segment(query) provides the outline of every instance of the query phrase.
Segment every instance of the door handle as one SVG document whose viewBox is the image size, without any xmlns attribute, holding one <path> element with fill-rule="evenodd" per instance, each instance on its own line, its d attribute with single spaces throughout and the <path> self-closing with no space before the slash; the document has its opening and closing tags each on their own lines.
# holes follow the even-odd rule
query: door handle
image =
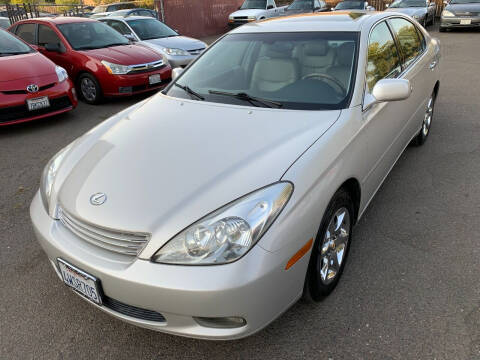
<svg viewBox="0 0 480 360">
<path fill-rule="evenodd" d="M 429 67 L 430 67 L 431 71 L 432 70 L 437 66 L 438 62 L 436 60 L 432 62 Z"/>
</svg>

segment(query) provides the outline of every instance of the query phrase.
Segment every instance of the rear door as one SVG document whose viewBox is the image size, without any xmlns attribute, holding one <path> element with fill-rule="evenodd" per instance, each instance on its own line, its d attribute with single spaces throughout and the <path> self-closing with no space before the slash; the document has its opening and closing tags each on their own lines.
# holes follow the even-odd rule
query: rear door
<svg viewBox="0 0 480 360">
<path fill-rule="evenodd" d="M 46 56 L 58 65 L 66 69 L 70 76 L 73 77 L 73 66 L 70 58 L 67 51 L 67 46 L 64 42 L 59 36 L 54 29 L 53 29 L 48 25 L 42 24 L 38 24 L 37 41 L 38 49 L 42 54 Z M 46 51 L 45 46 L 48 44 L 59 44 L 61 52 Z"/>
</svg>

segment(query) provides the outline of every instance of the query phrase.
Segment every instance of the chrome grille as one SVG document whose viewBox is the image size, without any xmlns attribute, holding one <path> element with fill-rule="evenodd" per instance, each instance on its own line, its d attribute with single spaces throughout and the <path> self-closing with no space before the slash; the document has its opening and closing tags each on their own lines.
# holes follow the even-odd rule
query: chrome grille
<svg viewBox="0 0 480 360">
<path fill-rule="evenodd" d="M 164 64 L 163 60 L 153 62 L 144 64 L 130 65 L 128 67 L 129 69 L 128 74 L 147 72 L 153 71 L 163 66 L 164 66 Z"/>
<path fill-rule="evenodd" d="M 130 256 L 137 256 L 149 240 L 150 235 L 146 233 L 137 233 L 113 230 L 99 227 L 95 225 L 89 224 L 67 213 L 63 208 L 59 207 L 58 212 L 58 217 L 62 224 L 70 231 L 83 240 L 91 244 L 109 251 Z"/>
</svg>

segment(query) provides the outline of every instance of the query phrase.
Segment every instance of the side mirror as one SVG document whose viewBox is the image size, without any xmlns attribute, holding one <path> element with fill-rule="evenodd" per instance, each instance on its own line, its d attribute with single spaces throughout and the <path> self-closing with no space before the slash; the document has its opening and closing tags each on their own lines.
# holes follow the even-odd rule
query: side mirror
<svg viewBox="0 0 480 360">
<path fill-rule="evenodd" d="M 369 6 L 368 2 L 366 0 L 364 3 L 365 8 L 368 8 Z"/>
<path fill-rule="evenodd" d="M 391 4 L 385 4 L 385 8 L 388 8 L 390 5 Z"/>
<path fill-rule="evenodd" d="M 179 77 L 183 71 L 184 69 L 180 67 L 179 67 L 172 69 L 172 76 L 171 74 L 172 80 L 172 81 Z"/>
<path fill-rule="evenodd" d="M 364 104 L 364 108 L 365 110 L 380 102 L 400 101 L 409 98 L 412 90 L 409 81 L 405 79 L 382 79 L 376 83 L 372 91 L 371 95 L 369 95 Z"/>
<path fill-rule="evenodd" d="M 271 5 L 268 5 L 266 9 L 269 10 L 274 8 L 274 6 L 270 4 Z"/>
<path fill-rule="evenodd" d="M 125 39 L 126 38 L 131 42 L 135 42 L 136 40 L 135 36 L 132 34 L 124 34 Z"/>
<path fill-rule="evenodd" d="M 54 52 L 61 53 L 63 52 L 61 47 L 59 43 L 48 43 L 46 44 L 45 45 L 45 50 L 50 52 Z"/>
</svg>

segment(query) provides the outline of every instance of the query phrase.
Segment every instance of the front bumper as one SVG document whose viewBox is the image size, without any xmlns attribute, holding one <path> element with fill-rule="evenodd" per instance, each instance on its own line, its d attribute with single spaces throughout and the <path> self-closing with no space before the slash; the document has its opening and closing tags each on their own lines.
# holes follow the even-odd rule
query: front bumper
<svg viewBox="0 0 480 360">
<path fill-rule="evenodd" d="M 441 17 L 441 21 L 440 26 L 442 28 L 465 28 L 480 27 L 480 17 Z M 465 22 L 467 22 L 470 21 L 470 23 L 465 24 Z M 464 24 L 461 23 L 464 22 Z"/>
<path fill-rule="evenodd" d="M 73 110 L 78 104 L 76 93 L 71 81 L 69 79 L 48 89 L 32 94 L 22 94 L 4 95 L 0 94 L 0 126 L 8 125 L 36 120 L 52 116 Z M 49 97 L 51 107 L 40 110 L 28 111 L 26 103 L 27 99 L 37 98 L 46 96 Z"/>
<path fill-rule="evenodd" d="M 245 337 L 260 330 L 276 318 L 289 307 L 302 295 L 304 272 L 309 257 L 305 257 L 303 266 L 295 266 L 286 271 L 284 269 L 290 253 L 280 251 L 273 253 L 267 251 L 257 245 L 241 259 L 231 264 L 211 266 L 181 266 L 158 264 L 139 259 L 124 261 L 120 259 L 110 259 L 97 248 L 80 240 L 56 221 L 48 216 L 37 193 L 31 205 L 30 212 L 36 236 L 58 274 L 56 262 L 60 258 L 99 279 L 105 296 L 123 304 L 160 313 L 166 320 L 157 322 L 123 314 L 108 306 L 95 306 L 117 318 L 138 326 L 154 330 L 190 337 L 209 339 L 233 339 Z M 246 325 L 236 328 L 217 328 L 200 325 L 193 317 L 219 318 L 233 316 L 246 319 Z"/>
<path fill-rule="evenodd" d="M 168 61 L 172 68 L 183 67 L 183 68 L 187 66 L 191 62 L 197 58 L 200 54 L 198 55 L 178 56 L 167 56 Z"/>
<path fill-rule="evenodd" d="M 101 87 L 104 95 L 107 96 L 128 96 L 164 88 L 171 80 L 171 66 L 165 66 L 162 68 L 154 71 L 135 74 L 121 75 L 116 75 L 108 74 L 103 77 L 99 78 Z M 149 83 L 149 77 L 156 74 L 160 74 L 161 82 L 151 85 Z"/>
</svg>

